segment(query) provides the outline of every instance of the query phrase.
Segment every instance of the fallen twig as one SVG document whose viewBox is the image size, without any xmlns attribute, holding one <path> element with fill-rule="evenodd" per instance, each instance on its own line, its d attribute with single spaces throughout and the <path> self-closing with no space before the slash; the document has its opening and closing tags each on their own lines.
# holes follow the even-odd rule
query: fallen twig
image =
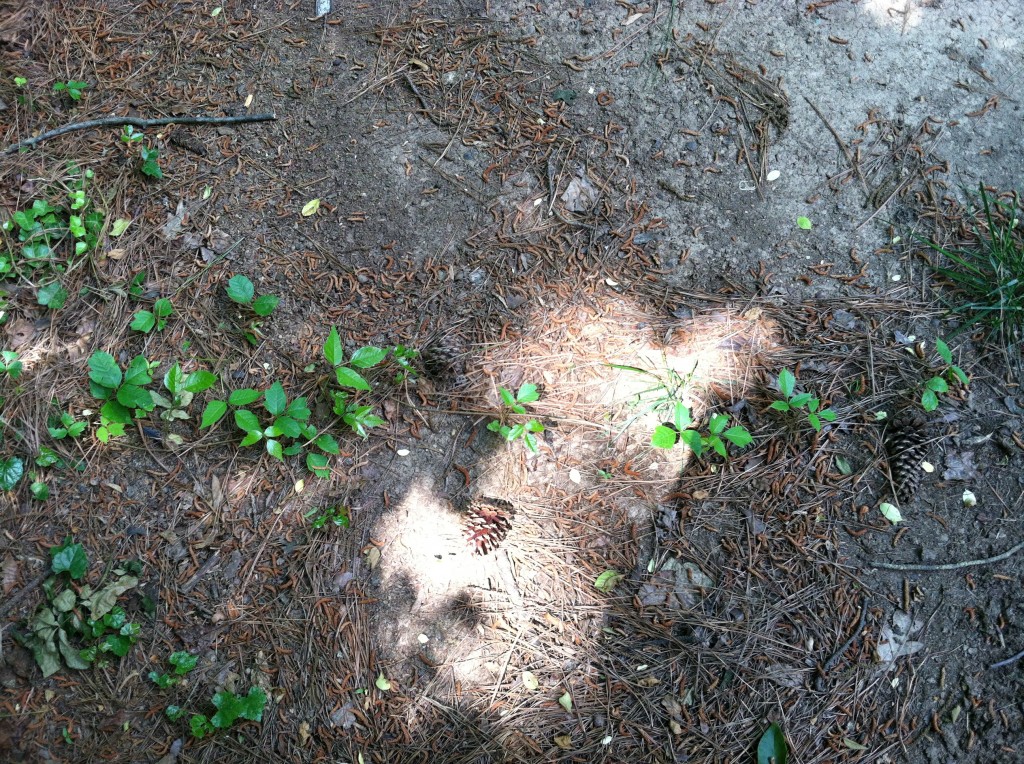
<svg viewBox="0 0 1024 764">
<path fill-rule="evenodd" d="M 189 116 L 154 118 L 148 119 L 133 117 L 109 117 L 69 124 L 9 146 L 4 150 L 3 154 L 10 154 L 23 148 L 27 148 L 47 140 L 75 131 L 100 127 L 129 125 L 139 128 L 144 128 L 177 124 L 193 124 L 222 125 L 276 120 L 276 114 L 271 113 L 227 117 L 205 116 Z"/>
<path fill-rule="evenodd" d="M 1024 549 L 1024 542 L 1021 542 L 1001 554 L 991 557 L 953 563 L 935 564 L 904 564 L 869 561 L 865 563 L 870 567 L 892 570 L 907 571 L 931 571 L 954 570 L 999 562 Z"/>
<path fill-rule="evenodd" d="M 1023 658 L 1024 658 L 1024 649 L 1013 656 L 993 664 L 988 669 L 995 669 L 1009 665 Z"/>
</svg>

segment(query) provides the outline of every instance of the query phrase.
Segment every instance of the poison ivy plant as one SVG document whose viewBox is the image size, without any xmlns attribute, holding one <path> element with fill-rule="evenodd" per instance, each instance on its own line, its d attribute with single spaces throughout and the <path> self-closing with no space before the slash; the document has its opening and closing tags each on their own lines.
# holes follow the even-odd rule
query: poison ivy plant
<svg viewBox="0 0 1024 764">
<path fill-rule="evenodd" d="M 785 413 L 803 413 L 806 420 L 816 432 L 820 432 L 823 426 L 822 422 L 832 422 L 836 420 L 837 416 L 835 412 L 829 408 L 819 410 L 820 400 L 809 393 L 795 393 L 795 387 L 796 379 L 792 372 L 787 369 L 783 369 L 778 376 L 778 388 L 785 400 L 776 400 L 770 405 L 771 409 Z"/>
<path fill-rule="evenodd" d="M 526 414 L 526 404 L 536 402 L 539 398 L 539 391 L 536 385 L 531 383 L 524 383 L 515 394 L 506 388 L 500 387 L 499 392 L 504 405 L 499 418 L 492 420 L 487 426 L 488 430 L 499 434 L 509 443 L 521 439 L 531 452 L 538 453 L 536 435 L 544 431 L 544 426 L 537 420 L 532 418 L 519 422 L 510 422 L 511 415 L 517 415 L 522 416 Z"/>
</svg>

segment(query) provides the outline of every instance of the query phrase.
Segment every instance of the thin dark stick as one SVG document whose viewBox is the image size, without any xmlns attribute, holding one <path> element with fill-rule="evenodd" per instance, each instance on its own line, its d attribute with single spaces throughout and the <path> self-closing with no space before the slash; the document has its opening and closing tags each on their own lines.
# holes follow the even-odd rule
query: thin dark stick
<svg viewBox="0 0 1024 764">
<path fill-rule="evenodd" d="M 45 571 L 28 583 L 15 595 L 6 601 L 0 608 L 0 618 L 4 617 L 24 598 L 42 584 L 51 573 L 50 571 Z"/>
<path fill-rule="evenodd" d="M 145 119 L 134 117 L 110 117 L 69 124 L 10 146 L 4 150 L 3 154 L 10 154 L 23 148 L 27 148 L 47 140 L 75 131 L 100 127 L 129 125 L 139 128 L 157 127 L 172 124 L 195 124 L 218 125 L 271 121 L 276 120 L 276 114 L 272 113 L 226 117 L 206 116 L 186 116 Z"/>
<path fill-rule="evenodd" d="M 866 181 L 859 165 L 854 159 L 846 145 L 837 132 L 832 126 L 824 115 L 810 99 L 805 96 L 804 97 L 809 105 L 833 136 L 836 142 L 845 155 L 852 169 L 859 179 L 866 194 L 869 193 Z"/>
</svg>

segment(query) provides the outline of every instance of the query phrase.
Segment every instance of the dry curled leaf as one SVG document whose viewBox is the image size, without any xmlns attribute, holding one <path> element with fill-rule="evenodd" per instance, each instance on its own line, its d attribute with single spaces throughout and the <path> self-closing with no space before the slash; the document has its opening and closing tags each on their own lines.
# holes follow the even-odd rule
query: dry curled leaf
<svg viewBox="0 0 1024 764">
<path fill-rule="evenodd" d="M 5 595 L 9 594 L 13 589 L 17 581 L 19 569 L 19 563 L 9 553 L 4 560 L 2 570 L 2 587 Z"/>
</svg>

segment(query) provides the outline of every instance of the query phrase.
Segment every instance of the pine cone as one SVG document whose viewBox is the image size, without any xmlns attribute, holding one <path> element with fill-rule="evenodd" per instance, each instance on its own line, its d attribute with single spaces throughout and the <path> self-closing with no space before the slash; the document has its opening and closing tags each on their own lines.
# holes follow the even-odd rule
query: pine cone
<svg viewBox="0 0 1024 764">
<path fill-rule="evenodd" d="M 476 554 L 485 555 L 495 550 L 506 537 L 510 529 L 515 510 L 512 504 L 505 500 L 486 497 L 480 497 L 471 501 L 466 509 L 466 527 L 464 531 L 467 542 Z"/>
<path fill-rule="evenodd" d="M 421 356 L 425 372 L 437 381 L 450 383 L 457 387 L 462 387 L 466 383 L 465 367 L 465 353 L 464 349 L 457 339 L 452 337 L 444 337 L 426 347 L 423 351 Z"/>
<path fill-rule="evenodd" d="M 888 459 L 890 476 L 897 502 L 901 504 L 909 503 L 915 496 L 922 480 L 921 464 L 930 449 L 931 443 L 926 420 L 918 414 L 895 418 L 887 434 L 885 443 Z"/>
</svg>

